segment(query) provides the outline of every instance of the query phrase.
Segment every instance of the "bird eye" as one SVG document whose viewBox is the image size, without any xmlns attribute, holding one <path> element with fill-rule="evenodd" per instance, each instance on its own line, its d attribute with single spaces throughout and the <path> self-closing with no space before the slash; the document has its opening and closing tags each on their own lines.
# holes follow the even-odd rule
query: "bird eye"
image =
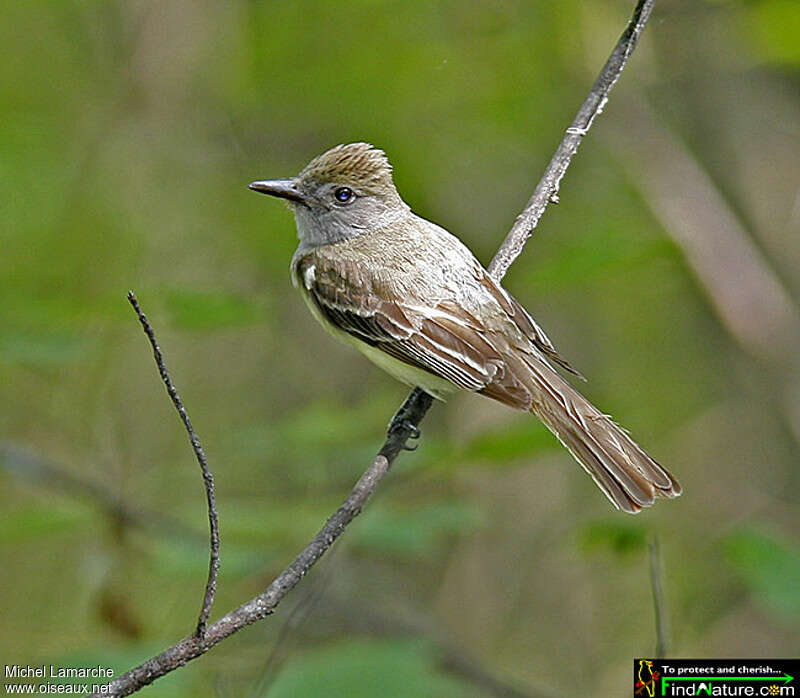
<svg viewBox="0 0 800 698">
<path fill-rule="evenodd" d="M 350 203 L 355 197 L 353 190 L 348 187 L 341 187 L 336 189 L 334 193 L 334 197 L 337 202 L 344 204 Z"/>
</svg>

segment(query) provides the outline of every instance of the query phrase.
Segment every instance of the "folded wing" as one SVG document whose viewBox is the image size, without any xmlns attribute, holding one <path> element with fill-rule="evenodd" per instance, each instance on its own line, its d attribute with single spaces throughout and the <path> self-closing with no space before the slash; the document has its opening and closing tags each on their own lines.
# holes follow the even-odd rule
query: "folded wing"
<svg viewBox="0 0 800 698">
<path fill-rule="evenodd" d="M 466 298 L 440 285 L 418 293 L 408 286 L 400 294 L 391 283 L 382 283 L 379 273 L 364 279 L 364 266 L 349 265 L 341 259 L 331 260 L 315 252 L 295 264 L 296 277 L 319 314 L 332 326 L 402 362 L 449 381 L 461 389 L 482 393 L 509 406 L 535 413 L 575 457 L 616 507 L 632 514 L 653 503 L 656 496 L 675 497 L 681 488 L 672 476 L 638 446 L 611 418 L 600 412 L 555 371 L 548 360 L 576 373 L 558 354 L 549 340 L 524 309 L 476 264 Z M 421 300 L 437 296 L 435 304 Z"/>
</svg>

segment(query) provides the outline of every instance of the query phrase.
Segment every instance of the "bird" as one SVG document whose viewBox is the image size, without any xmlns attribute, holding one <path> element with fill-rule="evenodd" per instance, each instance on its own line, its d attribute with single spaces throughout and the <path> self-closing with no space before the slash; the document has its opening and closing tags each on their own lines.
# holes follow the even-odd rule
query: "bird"
<svg viewBox="0 0 800 698">
<path fill-rule="evenodd" d="M 639 660 L 638 678 L 639 680 L 635 687 L 636 689 L 636 694 L 641 695 L 645 690 L 651 698 L 655 696 L 655 682 L 657 677 L 653 670 L 653 660 Z"/>
<path fill-rule="evenodd" d="M 652 505 L 657 497 L 676 498 L 682 491 L 676 479 L 649 455 L 610 416 L 597 409 L 558 372 L 580 375 L 558 352 L 549 338 L 522 305 L 494 279 L 459 239 L 440 226 L 416 215 L 401 197 L 393 181 L 393 169 L 384 151 L 367 142 L 340 144 L 312 159 L 297 176 L 287 179 L 253 181 L 249 189 L 284 199 L 294 214 L 299 242 L 290 264 L 291 277 L 315 318 L 335 337 L 351 345 L 395 378 L 440 400 L 460 389 L 484 395 L 508 406 L 535 414 L 581 465 L 617 509 L 632 514 Z"/>
</svg>

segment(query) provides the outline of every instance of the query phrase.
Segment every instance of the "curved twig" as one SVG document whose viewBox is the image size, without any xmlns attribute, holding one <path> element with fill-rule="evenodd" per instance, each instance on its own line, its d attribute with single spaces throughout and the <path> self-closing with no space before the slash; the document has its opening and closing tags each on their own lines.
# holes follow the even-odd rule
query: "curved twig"
<svg viewBox="0 0 800 698">
<path fill-rule="evenodd" d="M 91 694 L 98 696 L 104 695 L 123 696 L 130 694 L 200 655 L 240 629 L 272 614 L 282 599 L 291 591 L 359 513 L 391 466 L 392 462 L 403 448 L 408 436 L 396 429 L 387 438 L 384 446 L 358 481 L 346 500 L 328 520 L 319 532 L 306 547 L 261 595 L 247 602 L 210 625 L 202 637 L 195 635 L 190 636 L 139 666 L 110 682 L 105 693 Z M 406 419 L 418 421 L 422 417 L 406 403 L 398 413 L 404 412 Z M 423 396 L 422 405 L 426 402 Z"/>
<path fill-rule="evenodd" d="M 198 436 L 194 430 L 187 412 L 166 368 L 161 351 L 150 323 L 143 312 L 133 291 L 129 291 L 127 298 L 135 311 L 152 347 L 154 356 L 161 378 L 189 436 L 192 447 L 202 472 L 207 498 L 210 538 L 210 553 L 209 570 L 202 607 L 198 619 L 195 631 L 195 636 L 202 639 L 206 631 L 207 623 L 216 592 L 217 577 L 219 569 L 219 527 L 216 507 L 214 479 L 207 462 L 206 456 Z"/>
</svg>

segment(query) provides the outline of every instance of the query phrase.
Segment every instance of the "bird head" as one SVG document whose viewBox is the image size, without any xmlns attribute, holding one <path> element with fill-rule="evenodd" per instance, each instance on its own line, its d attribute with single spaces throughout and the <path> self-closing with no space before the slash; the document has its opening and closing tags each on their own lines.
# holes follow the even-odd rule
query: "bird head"
<svg viewBox="0 0 800 698">
<path fill-rule="evenodd" d="M 398 194 L 392 178 L 392 168 L 384 152 L 367 143 L 340 144 L 315 158 L 295 177 L 290 179 L 257 181 L 248 186 L 252 190 L 285 199 L 295 214 L 299 236 L 307 248 L 334 243 L 373 231 L 382 227 L 409 210 Z"/>
</svg>

